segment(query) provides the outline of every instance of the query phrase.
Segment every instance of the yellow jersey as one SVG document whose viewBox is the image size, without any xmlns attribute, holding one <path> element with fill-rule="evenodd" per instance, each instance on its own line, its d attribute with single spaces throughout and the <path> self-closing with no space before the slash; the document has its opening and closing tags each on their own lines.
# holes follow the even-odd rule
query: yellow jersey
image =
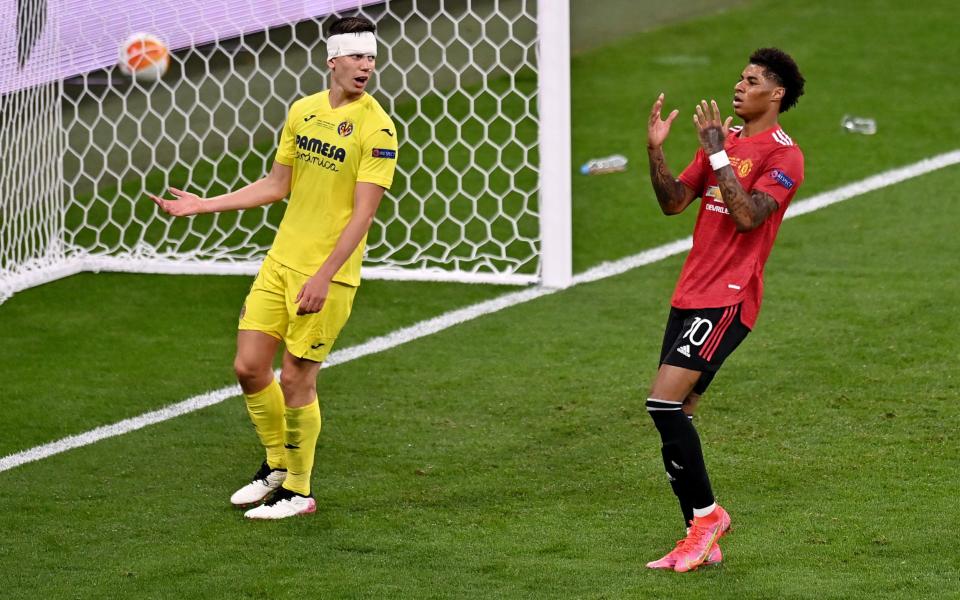
<svg viewBox="0 0 960 600">
<path fill-rule="evenodd" d="M 288 205 L 268 255 L 281 264 L 307 275 L 313 275 L 332 252 L 341 233 L 353 214 L 356 182 L 368 182 L 390 189 L 395 171 L 398 144 L 397 131 L 391 119 L 373 97 L 365 92 L 359 99 L 338 108 L 331 108 L 328 90 L 298 100 L 291 106 L 274 160 L 292 168 L 291 190 Z M 366 235 L 332 280 L 352 286 L 359 286 L 361 264 L 366 241 Z"/>
</svg>

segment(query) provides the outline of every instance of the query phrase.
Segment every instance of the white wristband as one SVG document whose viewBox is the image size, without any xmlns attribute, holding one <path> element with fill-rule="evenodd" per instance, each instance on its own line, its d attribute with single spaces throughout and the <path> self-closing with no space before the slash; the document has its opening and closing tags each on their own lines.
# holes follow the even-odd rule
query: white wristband
<svg viewBox="0 0 960 600">
<path fill-rule="evenodd" d="M 715 171 L 721 168 L 730 164 L 730 161 L 727 154 L 724 149 L 709 156 L 709 160 L 712 168 Z"/>
</svg>

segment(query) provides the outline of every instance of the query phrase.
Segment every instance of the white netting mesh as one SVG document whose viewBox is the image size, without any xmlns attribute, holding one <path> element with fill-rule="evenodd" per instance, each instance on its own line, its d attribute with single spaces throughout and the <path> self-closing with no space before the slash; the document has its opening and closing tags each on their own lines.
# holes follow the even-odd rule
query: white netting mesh
<svg viewBox="0 0 960 600">
<path fill-rule="evenodd" d="M 0 65 L 3 75 L 3 87 L 0 91 L 0 303 L 15 291 L 43 281 L 46 273 L 65 260 L 62 238 L 62 214 L 61 157 L 63 142 L 60 108 L 60 83 L 55 80 L 36 84 L 22 68 L 29 61 L 37 73 L 47 74 L 47 79 L 56 72 L 59 49 L 56 23 L 38 6 L 29 4 L 0 11 Z"/>
<path fill-rule="evenodd" d="M 259 178 L 269 170 L 286 110 L 295 99 L 327 88 L 324 34 L 332 18 L 360 13 L 377 23 L 380 46 L 378 73 L 370 90 L 393 118 L 400 132 L 398 172 L 369 236 L 366 266 L 400 269 L 415 279 L 438 270 L 453 278 L 529 281 L 537 277 L 539 248 L 536 54 L 537 28 L 536 0 L 351 2 L 364 8 L 304 17 L 278 26 L 274 12 L 256 10 L 257 0 L 246 1 L 244 14 L 224 8 L 177 8 L 174 13 L 153 14 L 143 27 L 130 19 L 149 4 L 132 0 L 110 2 L 127 13 L 96 21 L 97 31 L 77 20 L 92 9 L 110 15 L 103 2 L 74 0 L 63 18 L 89 42 L 72 42 L 70 60 L 77 65 L 111 45 L 113 51 L 134 30 L 146 30 L 168 40 L 175 54 L 171 70 L 157 83 L 132 82 L 111 65 L 65 78 L 62 96 L 63 142 L 57 145 L 58 173 L 62 170 L 63 204 L 45 200 L 50 190 L 30 192 L 43 206 L 63 208 L 30 223 L 44 234 L 14 230 L 4 214 L 3 274 L 52 248 L 89 268 L 175 272 L 250 272 L 269 247 L 285 205 L 177 220 L 159 214 L 143 193 L 185 186 L 204 197 L 219 194 Z M 33 166 L 8 168 L 4 159 L 2 190 L 5 198 L 24 183 Z M 22 120 L 5 136 L 21 137 L 35 125 Z M 29 211 L 33 203 L 4 201 L 4 211 Z M 13 101 L 27 92 L 5 94 L 4 103 Z M 47 243 L 40 236 L 62 239 L 62 243 Z M 57 89 L 56 82 L 36 89 Z"/>
</svg>

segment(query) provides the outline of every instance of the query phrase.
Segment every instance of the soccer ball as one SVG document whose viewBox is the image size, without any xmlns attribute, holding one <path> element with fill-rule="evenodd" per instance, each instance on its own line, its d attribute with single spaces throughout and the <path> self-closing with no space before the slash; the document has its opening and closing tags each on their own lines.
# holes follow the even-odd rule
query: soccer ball
<svg viewBox="0 0 960 600">
<path fill-rule="evenodd" d="M 170 63 L 169 52 L 165 43 L 157 37 L 151 34 L 141 32 L 132 35 L 124 41 L 120 48 L 119 62 L 118 66 L 124 74 L 142 81 L 155 81 L 161 78 L 166 72 Z"/>
</svg>

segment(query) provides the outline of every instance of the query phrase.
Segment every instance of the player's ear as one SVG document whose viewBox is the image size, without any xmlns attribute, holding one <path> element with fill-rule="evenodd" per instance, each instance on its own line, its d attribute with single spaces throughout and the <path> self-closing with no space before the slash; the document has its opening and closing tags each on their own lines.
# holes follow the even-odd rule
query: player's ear
<svg viewBox="0 0 960 600">
<path fill-rule="evenodd" d="M 778 101 L 782 101 L 785 94 L 785 87 L 776 87 L 773 91 L 771 96 L 771 100 Z"/>
<path fill-rule="evenodd" d="M 331 59 L 327 59 L 327 64 L 328 68 L 332 71 L 335 71 L 335 63 L 334 59 L 330 58 Z"/>
</svg>

